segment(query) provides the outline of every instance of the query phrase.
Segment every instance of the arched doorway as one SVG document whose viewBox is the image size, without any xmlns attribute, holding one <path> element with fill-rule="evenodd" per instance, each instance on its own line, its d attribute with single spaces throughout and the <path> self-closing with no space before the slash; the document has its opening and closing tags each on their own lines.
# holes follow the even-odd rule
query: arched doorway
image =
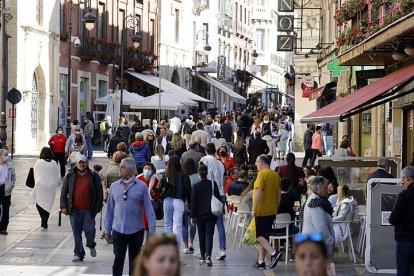
<svg viewBox="0 0 414 276">
<path fill-rule="evenodd" d="M 179 86 L 180 86 L 180 79 L 179 74 L 177 70 L 174 70 L 172 74 L 171 81 L 173 83 Z"/>
<path fill-rule="evenodd" d="M 31 137 L 34 142 L 35 149 L 38 150 L 42 148 L 46 144 L 45 121 L 45 93 L 44 84 L 45 84 L 43 71 L 39 66 L 34 72 L 32 76 L 31 101 L 31 108 L 30 113 L 31 117 L 30 121 L 31 129 Z"/>
</svg>

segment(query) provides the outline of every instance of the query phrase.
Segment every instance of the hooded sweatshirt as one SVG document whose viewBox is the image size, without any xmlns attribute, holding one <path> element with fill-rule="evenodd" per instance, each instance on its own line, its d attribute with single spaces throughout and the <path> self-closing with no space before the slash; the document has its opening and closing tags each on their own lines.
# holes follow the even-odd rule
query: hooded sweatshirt
<svg viewBox="0 0 414 276">
<path fill-rule="evenodd" d="M 142 168 L 146 162 L 150 162 L 151 154 L 151 152 L 149 146 L 143 141 L 139 140 L 132 143 L 130 147 L 130 152 L 133 156 L 135 161 L 138 168 Z"/>
</svg>

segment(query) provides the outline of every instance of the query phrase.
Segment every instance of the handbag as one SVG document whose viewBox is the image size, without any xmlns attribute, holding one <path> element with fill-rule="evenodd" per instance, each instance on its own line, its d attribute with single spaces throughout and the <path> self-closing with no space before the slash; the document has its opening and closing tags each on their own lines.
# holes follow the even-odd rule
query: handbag
<svg viewBox="0 0 414 276">
<path fill-rule="evenodd" d="M 169 182 L 168 184 L 168 180 L 166 176 L 164 176 L 159 182 L 157 189 L 160 191 L 160 197 L 163 199 L 173 196 L 174 192 L 174 188 Z"/>
<path fill-rule="evenodd" d="M 35 183 L 34 172 L 33 168 L 30 168 L 29 171 L 26 181 L 26 186 L 30 188 L 34 188 L 35 187 Z"/>
<path fill-rule="evenodd" d="M 256 230 L 255 219 L 253 218 L 250 223 L 243 237 L 243 243 L 247 245 L 255 245 L 256 243 Z"/>
<path fill-rule="evenodd" d="M 161 201 L 151 201 L 153 206 L 156 218 L 156 220 L 163 220 L 164 216 L 163 206 L 163 202 Z"/>
<path fill-rule="evenodd" d="M 223 215 L 224 206 L 222 202 L 214 196 L 214 183 L 215 182 L 211 181 L 212 185 L 212 189 L 211 206 L 211 211 L 213 215 L 218 216 Z"/>
</svg>

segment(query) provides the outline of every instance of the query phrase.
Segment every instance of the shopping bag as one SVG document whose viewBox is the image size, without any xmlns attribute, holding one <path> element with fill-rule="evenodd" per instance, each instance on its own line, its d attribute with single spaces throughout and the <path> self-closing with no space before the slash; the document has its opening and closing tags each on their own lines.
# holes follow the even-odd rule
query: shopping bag
<svg viewBox="0 0 414 276">
<path fill-rule="evenodd" d="M 243 243 L 247 245 L 255 245 L 256 243 L 256 230 L 255 219 L 253 218 L 250 223 L 244 235 L 243 239 Z"/>
</svg>

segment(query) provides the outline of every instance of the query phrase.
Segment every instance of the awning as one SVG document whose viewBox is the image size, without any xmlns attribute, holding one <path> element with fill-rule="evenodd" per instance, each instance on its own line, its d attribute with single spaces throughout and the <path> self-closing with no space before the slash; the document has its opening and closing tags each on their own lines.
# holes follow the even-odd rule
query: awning
<svg viewBox="0 0 414 276">
<path fill-rule="evenodd" d="M 145 98 L 141 96 L 136 93 L 132 93 L 126 90 L 123 90 L 123 105 L 130 105 L 140 101 L 144 99 Z M 106 96 L 105 96 L 98 99 L 94 100 L 94 104 L 97 105 L 107 105 L 108 101 L 108 97 Z M 117 90 L 113 95 L 116 97 L 120 98 L 120 90 Z"/>
<path fill-rule="evenodd" d="M 414 92 L 414 89 L 410 89 L 400 93 L 397 93 L 414 79 L 414 64 L 402 68 L 354 92 L 304 117 L 299 121 L 302 123 L 311 123 L 334 122 L 342 121 L 347 118 L 354 115 L 400 97 Z"/>
<path fill-rule="evenodd" d="M 129 107 L 132 109 L 156 109 L 160 108 L 164 110 L 177 110 L 181 107 L 186 106 L 197 106 L 197 102 L 184 98 L 186 97 L 179 96 L 177 97 L 176 93 L 166 92 L 161 92 L 161 105 L 159 105 L 159 94 L 157 93 L 150 96 L 146 97 L 141 101 L 133 104 Z"/>
<path fill-rule="evenodd" d="M 332 89 L 332 88 L 337 86 L 337 82 L 335 81 L 331 82 L 326 84 L 326 85 L 319 88 L 318 88 L 312 92 L 309 96 L 309 101 L 311 101 L 320 97 L 324 94 Z"/>
<path fill-rule="evenodd" d="M 191 92 L 165 79 L 161 79 L 161 90 L 167 92 L 172 92 L 184 96 L 188 99 L 199 102 L 213 103 L 211 101 L 206 99 Z M 149 84 L 154 87 L 159 88 L 159 77 L 151 75 L 143 74 L 135 72 L 127 72 L 128 74 Z"/>
<path fill-rule="evenodd" d="M 246 104 L 246 99 L 232 90 L 227 87 L 223 84 L 213 78 L 209 76 L 205 76 L 197 74 L 197 77 L 206 83 L 213 86 L 219 90 L 230 96 L 231 100 L 238 103 L 245 104 Z"/>
</svg>

